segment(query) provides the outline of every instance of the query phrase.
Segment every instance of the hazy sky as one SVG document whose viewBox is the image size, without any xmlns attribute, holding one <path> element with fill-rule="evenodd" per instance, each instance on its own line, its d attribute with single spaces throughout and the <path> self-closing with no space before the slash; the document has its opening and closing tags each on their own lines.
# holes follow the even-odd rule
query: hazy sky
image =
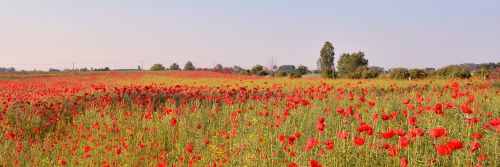
<svg viewBox="0 0 500 167">
<path fill-rule="evenodd" d="M 399 67 L 417 68 L 432 67 L 470 62 L 477 63 L 500 61 L 500 0 L 347 0 L 343 1 L 283 0 L 182 0 L 175 1 L 145 0 L 126 1 L 122 0 L 0 0 L 0 67 L 12 66 L 21 69 L 71 68 L 71 62 L 76 61 L 76 68 L 87 67 L 135 68 L 144 60 L 145 68 L 156 62 L 169 66 L 173 61 L 182 65 L 188 60 L 192 60 L 196 67 L 212 67 L 215 62 L 227 66 L 239 65 L 247 68 L 257 64 L 267 65 L 273 56 L 278 64 L 303 64 L 315 69 L 320 50 L 325 41 L 331 41 L 334 45 L 337 59 L 342 52 L 364 51 L 369 61 L 369 65 L 388 68 Z"/>
</svg>

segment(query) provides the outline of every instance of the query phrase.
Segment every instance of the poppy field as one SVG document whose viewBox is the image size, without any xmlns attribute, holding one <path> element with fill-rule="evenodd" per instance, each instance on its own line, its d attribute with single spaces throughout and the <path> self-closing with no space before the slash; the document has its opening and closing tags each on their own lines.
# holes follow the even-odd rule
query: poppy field
<svg viewBox="0 0 500 167">
<path fill-rule="evenodd" d="M 42 77 L 35 75 L 0 79 L 0 163 L 4 166 L 288 166 L 468 166 L 500 166 L 500 82 L 496 80 L 448 80 L 430 79 L 405 81 L 384 79 L 362 80 L 303 78 L 271 78 L 200 71 L 185 72 L 177 71 L 162 72 L 118 72 L 62 74 Z"/>
</svg>

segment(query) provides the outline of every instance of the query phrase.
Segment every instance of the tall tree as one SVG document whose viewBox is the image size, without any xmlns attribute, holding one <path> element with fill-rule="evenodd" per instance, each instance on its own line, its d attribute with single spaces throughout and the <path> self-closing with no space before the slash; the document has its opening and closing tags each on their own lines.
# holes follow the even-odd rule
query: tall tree
<svg viewBox="0 0 500 167">
<path fill-rule="evenodd" d="M 169 69 L 172 70 L 180 70 L 180 68 L 178 64 L 176 63 L 172 63 L 174 64 L 171 64 Z"/>
<path fill-rule="evenodd" d="M 327 41 L 324 45 L 320 52 L 320 57 L 317 63 L 318 64 L 318 68 L 320 72 L 321 77 L 324 78 L 333 78 L 335 74 L 334 67 L 334 54 L 335 56 L 333 44 Z"/>
<path fill-rule="evenodd" d="M 185 70 L 195 70 L 195 68 L 192 62 L 190 61 L 189 61 L 185 64 L 184 69 Z"/>
<path fill-rule="evenodd" d="M 343 53 L 340 57 L 337 63 L 337 70 L 338 68 L 339 77 L 348 78 L 359 78 L 361 77 L 360 72 L 361 72 L 363 68 L 359 68 L 362 67 L 367 68 L 368 62 L 369 61 L 363 57 L 365 56 L 364 52 L 358 52 L 350 54 L 348 53 Z"/>
<path fill-rule="evenodd" d="M 162 64 L 158 63 L 159 64 L 154 64 L 150 69 L 150 71 L 161 71 L 165 70 L 165 68 Z"/>
</svg>

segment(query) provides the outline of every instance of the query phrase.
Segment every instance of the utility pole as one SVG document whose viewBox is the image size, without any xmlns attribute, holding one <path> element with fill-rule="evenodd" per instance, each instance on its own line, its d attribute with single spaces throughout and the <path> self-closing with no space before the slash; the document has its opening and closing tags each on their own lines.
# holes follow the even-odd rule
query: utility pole
<svg viewBox="0 0 500 167">
<path fill-rule="evenodd" d="M 141 71 L 144 70 L 144 63 L 143 62 L 145 61 L 141 60 Z"/>
<path fill-rule="evenodd" d="M 75 62 L 73 60 L 72 65 L 73 63 L 72 68 L 73 73 L 75 70 Z"/>
</svg>

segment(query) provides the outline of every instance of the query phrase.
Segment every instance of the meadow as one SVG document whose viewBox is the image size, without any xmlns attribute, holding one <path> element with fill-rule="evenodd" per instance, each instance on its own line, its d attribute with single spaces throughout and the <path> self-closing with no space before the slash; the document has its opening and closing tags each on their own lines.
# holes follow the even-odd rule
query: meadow
<svg viewBox="0 0 500 167">
<path fill-rule="evenodd" d="M 373 79 L 367 80 L 325 79 L 310 77 L 292 79 L 226 74 L 202 71 L 168 71 L 164 72 L 123 72 L 32 74 L 0 74 L 0 163 L 4 166 L 292 166 L 500 166 L 500 84 L 498 80 L 465 79 L 461 80 L 446 80 L 434 79 L 412 80 Z"/>
</svg>

